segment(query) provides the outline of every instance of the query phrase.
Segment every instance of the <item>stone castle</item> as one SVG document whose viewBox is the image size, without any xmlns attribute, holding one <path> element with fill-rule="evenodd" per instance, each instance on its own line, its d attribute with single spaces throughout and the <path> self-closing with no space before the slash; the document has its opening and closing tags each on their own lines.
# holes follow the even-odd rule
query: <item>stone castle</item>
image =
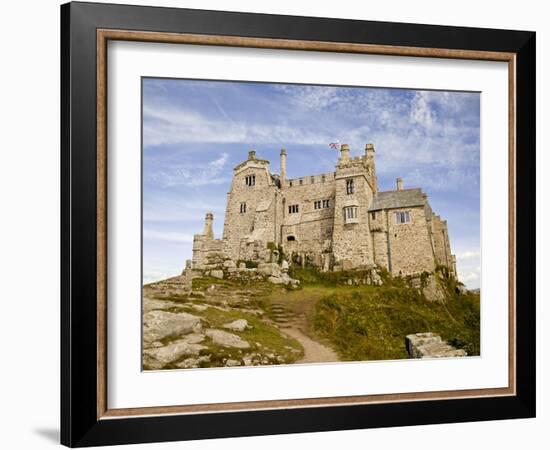
<svg viewBox="0 0 550 450">
<path fill-rule="evenodd" d="M 286 150 L 280 150 L 280 175 L 270 172 L 269 161 L 258 158 L 255 151 L 250 151 L 247 159 L 234 168 L 230 191 L 228 192 L 223 234 L 222 239 L 216 239 L 213 233 L 213 215 L 207 212 L 203 233 L 194 235 L 192 269 L 203 270 L 209 268 L 213 254 L 232 265 L 240 262 L 262 263 L 269 260 L 275 248 L 289 264 L 315 265 L 324 271 L 383 268 L 395 276 L 417 275 L 426 272 L 433 273 L 438 265 L 446 267 L 450 275 L 456 277 L 456 260 L 451 250 L 446 221 L 433 213 L 426 194 L 419 188 L 404 189 L 402 179 L 398 178 L 395 191 L 378 191 L 374 145 L 366 144 L 363 156 L 351 158 L 348 144 L 340 146 L 340 154 L 333 172 L 288 179 L 286 175 Z"/>
</svg>

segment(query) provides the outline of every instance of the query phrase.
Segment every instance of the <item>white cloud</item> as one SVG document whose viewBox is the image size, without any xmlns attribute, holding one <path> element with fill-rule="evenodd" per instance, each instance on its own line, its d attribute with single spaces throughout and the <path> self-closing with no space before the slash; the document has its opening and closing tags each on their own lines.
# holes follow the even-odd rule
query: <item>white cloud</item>
<svg viewBox="0 0 550 450">
<path fill-rule="evenodd" d="M 168 144 L 189 143 L 238 143 L 253 142 L 257 144 L 269 144 L 273 143 L 284 144 L 326 144 L 330 139 L 328 135 L 316 130 L 274 123 L 268 125 L 251 122 L 239 122 L 232 120 L 222 120 L 206 117 L 197 113 L 192 113 L 176 108 L 160 106 L 152 107 L 144 107 L 144 146 L 156 146 Z"/>
<path fill-rule="evenodd" d="M 272 117 L 259 116 L 250 111 L 243 114 L 231 114 L 228 104 L 206 91 L 220 114 L 205 116 L 196 111 L 186 111 L 185 106 L 157 98 L 148 102 L 144 109 L 144 144 L 150 146 L 191 143 L 251 143 L 255 145 L 270 144 L 286 147 L 296 144 L 325 146 L 337 139 L 350 145 L 354 154 L 362 154 L 365 143 L 374 143 L 377 151 L 377 160 L 385 172 L 408 177 L 412 180 L 427 181 L 426 188 L 444 190 L 477 182 L 478 172 L 470 169 L 479 165 L 479 118 L 476 114 L 477 97 L 467 94 L 433 91 L 417 91 L 284 85 L 274 85 L 274 90 L 285 95 L 261 97 L 262 113 L 269 111 Z M 196 175 L 194 185 L 210 182 L 221 183 L 227 180 L 209 176 L 205 178 Z M 174 183 L 173 178 L 191 179 L 184 168 L 180 174 L 167 174 L 168 183 Z M 433 166 L 422 168 L 423 176 L 404 172 L 420 164 Z M 441 173 L 438 178 L 433 176 L 433 167 L 455 170 L 451 173 Z M 450 176 L 456 183 L 446 182 Z M 238 89 L 238 85 L 231 85 L 233 89 Z"/>
<path fill-rule="evenodd" d="M 143 284 L 146 284 L 166 279 L 176 275 L 177 274 L 170 274 L 166 272 L 154 271 L 144 271 L 143 274 L 143 281 L 142 279 Z"/>
<path fill-rule="evenodd" d="M 417 91 L 413 100 L 410 115 L 411 120 L 417 124 L 424 126 L 426 128 L 432 128 L 434 124 L 435 120 L 435 113 L 430 106 L 428 100 L 428 96 L 426 91 Z"/>
<path fill-rule="evenodd" d="M 148 172 L 146 176 L 147 180 L 153 182 L 160 184 L 165 187 L 177 186 L 181 185 L 192 186 L 214 185 L 228 183 L 231 175 L 229 170 L 225 167 L 230 155 L 224 152 L 215 159 L 205 163 L 189 163 L 185 165 L 179 165 L 154 172 Z"/>
<path fill-rule="evenodd" d="M 481 253 L 477 250 L 468 250 L 463 252 L 456 255 L 457 261 L 468 260 L 474 258 L 479 259 Z"/>
<path fill-rule="evenodd" d="M 459 270 L 459 280 L 463 282 L 464 284 L 472 289 L 479 287 L 480 283 L 480 273 L 479 268 L 478 266 L 477 270 L 469 271 L 462 274 L 461 274 Z"/>
<path fill-rule="evenodd" d="M 169 231 L 160 231 L 148 229 L 143 229 L 143 238 L 150 240 L 158 240 L 171 242 L 178 243 L 193 243 L 193 234 L 175 232 Z"/>
<path fill-rule="evenodd" d="M 462 282 L 470 289 L 479 288 L 481 279 L 481 268 L 480 252 L 479 248 L 461 248 L 460 243 L 458 243 L 455 247 L 457 263 L 458 279 Z M 452 241 L 450 245 L 453 245 Z M 459 251 L 456 251 L 458 247 Z"/>
<path fill-rule="evenodd" d="M 341 89 L 334 87 L 328 87 L 320 88 L 316 86 L 275 85 L 275 90 L 282 92 L 288 95 L 292 103 L 296 106 L 300 106 L 306 109 L 318 110 L 324 108 L 334 105 L 342 101 Z"/>
<path fill-rule="evenodd" d="M 427 170 L 422 171 L 417 168 L 412 171 L 402 174 L 405 182 L 407 186 L 416 187 L 420 187 L 425 191 L 437 191 L 441 192 L 448 191 L 455 191 L 461 189 L 465 186 L 472 188 L 479 184 L 479 172 L 475 171 L 471 171 L 455 168 L 449 170 L 441 169 L 439 171 Z"/>
</svg>

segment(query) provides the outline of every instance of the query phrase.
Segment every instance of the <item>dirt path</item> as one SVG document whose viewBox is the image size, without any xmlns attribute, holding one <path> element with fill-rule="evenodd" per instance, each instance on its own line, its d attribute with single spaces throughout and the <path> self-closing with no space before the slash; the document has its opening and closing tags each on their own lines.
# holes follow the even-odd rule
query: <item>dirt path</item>
<svg viewBox="0 0 550 450">
<path fill-rule="evenodd" d="M 302 346 L 304 350 L 304 357 L 296 362 L 301 363 L 331 362 L 339 361 L 337 354 L 332 349 L 320 343 L 313 340 L 304 334 L 298 328 L 285 328 L 283 332 L 298 341 Z"/>
<path fill-rule="evenodd" d="M 300 343 L 304 350 L 304 356 L 296 363 L 307 363 L 330 362 L 340 361 L 336 352 L 326 345 L 313 339 L 301 330 L 310 329 L 315 304 L 318 300 L 317 296 L 311 294 L 311 292 L 303 293 L 300 291 L 289 297 L 289 293 L 285 293 L 285 298 L 278 297 L 272 298 L 267 307 L 274 324 L 279 328 L 281 332 L 295 339 Z"/>
</svg>

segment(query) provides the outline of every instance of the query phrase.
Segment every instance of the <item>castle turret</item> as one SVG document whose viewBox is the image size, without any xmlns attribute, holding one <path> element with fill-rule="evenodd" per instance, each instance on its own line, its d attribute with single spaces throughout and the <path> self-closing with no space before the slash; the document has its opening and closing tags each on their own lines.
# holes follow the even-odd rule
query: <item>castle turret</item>
<svg viewBox="0 0 550 450">
<path fill-rule="evenodd" d="M 209 212 L 206 215 L 205 219 L 205 223 L 204 227 L 203 234 L 205 237 L 213 239 L 214 238 L 213 227 L 213 213 Z"/>
<path fill-rule="evenodd" d="M 280 156 L 280 179 L 281 187 L 284 187 L 286 180 L 286 151 L 285 149 L 281 149 Z"/>
<path fill-rule="evenodd" d="M 345 162 L 349 161 L 349 145 L 347 144 L 342 144 L 340 150 L 341 154 L 340 159 L 341 162 Z"/>
</svg>

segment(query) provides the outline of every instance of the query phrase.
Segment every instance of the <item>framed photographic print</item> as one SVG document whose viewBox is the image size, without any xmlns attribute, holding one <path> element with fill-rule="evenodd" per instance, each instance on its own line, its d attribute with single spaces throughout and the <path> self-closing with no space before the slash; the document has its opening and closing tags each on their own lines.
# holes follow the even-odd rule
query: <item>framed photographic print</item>
<svg viewBox="0 0 550 450">
<path fill-rule="evenodd" d="M 62 444 L 84 446 L 532 417 L 535 413 L 535 119 L 535 33 L 529 32 L 71 2 L 61 7 L 62 100 L 62 321 Z"/>
</svg>

